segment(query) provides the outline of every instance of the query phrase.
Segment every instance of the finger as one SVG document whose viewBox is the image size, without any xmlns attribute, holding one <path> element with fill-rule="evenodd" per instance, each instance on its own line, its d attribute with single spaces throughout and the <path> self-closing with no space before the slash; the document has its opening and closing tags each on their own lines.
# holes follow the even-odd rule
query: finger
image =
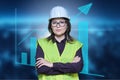
<svg viewBox="0 0 120 80">
<path fill-rule="evenodd" d="M 43 64 L 43 62 L 39 62 L 41 63 L 36 64 L 37 67 L 42 64 Z"/>
<path fill-rule="evenodd" d="M 73 58 L 75 58 L 79 57 L 77 56 L 75 57 Z"/>
<path fill-rule="evenodd" d="M 45 60 L 43 58 L 39 58 L 39 60 L 35 63 L 38 64 L 39 62 L 43 62 Z"/>
<path fill-rule="evenodd" d="M 42 67 L 44 64 L 42 64 L 38 66 L 38 68 Z"/>
<path fill-rule="evenodd" d="M 78 56 L 74 59 L 80 59 L 80 57 Z"/>
<path fill-rule="evenodd" d="M 44 60 L 40 60 L 36 62 L 36 66 L 38 66 L 40 64 L 44 63 Z"/>
<path fill-rule="evenodd" d="M 79 57 L 80 56 L 76 56 L 76 57 L 73 58 L 75 59 Z"/>
<path fill-rule="evenodd" d="M 41 61 L 40 60 L 35 63 L 37 64 Z"/>
<path fill-rule="evenodd" d="M 74 60 L 78 59 L 78 57 L 77 55 L 74 59 Z"/>
<path fill-rule="evenodd" d="M 79 59 L 81 57 L 76 57 L 76 59 Z"/>
<path fill-rule="evenodd" d="M 44 59 L 40 57 L 35 60 L 39 60 Z"/>
<path fill-rule="evenodd" d="M 76 63 L 80 61 L 82 59 L 79 57 L 75 59 L 75 61 Z"/>
<path fill-rule="evenodd" d="M 79 62 L 81 60 L 81 56 L 80 58 Z"/>
<path fill-rule="evenodd" d="M 39 60 L 35 63 L 37 64 L 41 62 L 41 60 Z"/>
<path fill-rule="evenodd" d="M 81 59 L 80 56 L 77 60 L 78 63 Z"/>
<path fill-rule="evenodd" d="M 79 56 L 76 56 L 77 59 Z"/>
</svg>

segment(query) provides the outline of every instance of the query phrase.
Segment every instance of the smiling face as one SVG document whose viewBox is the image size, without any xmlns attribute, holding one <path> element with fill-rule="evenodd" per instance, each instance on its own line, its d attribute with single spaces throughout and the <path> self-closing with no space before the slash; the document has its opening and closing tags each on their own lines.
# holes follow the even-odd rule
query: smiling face
<svg viewBox="0 0 120 80">
<path fill-rule="evenodd" d="M 53 19 L 51 23 L 51 27 L 53 32 L 55 35 L 56 36 L 61 36 L 65 35 L 65 34 L 67 27 L 66 21 L 64 19 L 56 18 L 58 19 Z"/>
</svg>

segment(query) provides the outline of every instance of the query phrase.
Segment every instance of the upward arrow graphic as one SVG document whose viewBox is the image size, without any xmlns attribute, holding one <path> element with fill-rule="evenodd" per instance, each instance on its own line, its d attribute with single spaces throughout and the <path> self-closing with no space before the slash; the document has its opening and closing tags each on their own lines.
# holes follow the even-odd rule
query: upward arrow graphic
<svg viewBox="0 0 120 80">
<path fill-rule="evenodd" d="M 92 3 L 89 3 L 89 4 L 82 6 L 78 8 L 80 11 L 80 13 L 82 13 L 86 15 L 87 15 L 92 5 Z"/>
</svg>

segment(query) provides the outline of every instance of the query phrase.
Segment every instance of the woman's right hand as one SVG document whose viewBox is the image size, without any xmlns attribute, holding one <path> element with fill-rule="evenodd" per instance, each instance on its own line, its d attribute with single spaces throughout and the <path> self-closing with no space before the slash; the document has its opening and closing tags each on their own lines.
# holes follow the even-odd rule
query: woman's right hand
<svg viewBox="0 0 120 80">
<path fill-rule="evenodd" d="M 53 63 L 50 62 L 40 57 L 38 58 L 37 59 L 36 66 L 39 68 L 43 66 L 53 67 Z"/>
</svg>

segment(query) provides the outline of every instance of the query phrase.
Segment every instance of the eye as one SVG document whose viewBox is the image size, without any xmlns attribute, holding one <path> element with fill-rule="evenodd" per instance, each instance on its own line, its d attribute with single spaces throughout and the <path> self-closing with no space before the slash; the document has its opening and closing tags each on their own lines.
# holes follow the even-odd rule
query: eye
<svg viewBox="0 0 120 80">
<path fill-rule="evenodd" d="M 62 22 L 62 24 L 66 22 L 64 21 L 60 21 L 61 24 Z"/>
<path fill-rule="evenodd" d="M 52 22 L 52 24 L 56 24 L 58 22 Z"/>
</svg>

